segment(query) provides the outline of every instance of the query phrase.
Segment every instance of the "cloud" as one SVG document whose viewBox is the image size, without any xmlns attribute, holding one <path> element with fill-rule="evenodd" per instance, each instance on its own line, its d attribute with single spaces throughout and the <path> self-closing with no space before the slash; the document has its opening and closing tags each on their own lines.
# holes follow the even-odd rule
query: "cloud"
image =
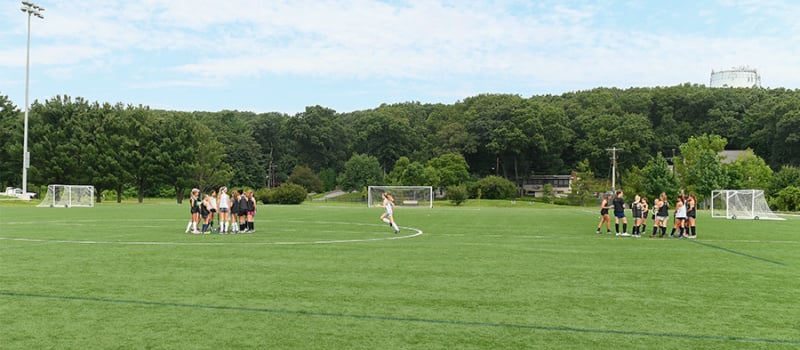
<svg viewBox="0 0 800 350">
<path fill-rule="evenodd" d="M 437 97 L 465 91 L 551 93 L 605 86 L 663 86 L 691 82 L 705 84 L 711 70 L 746 64 L 763 71 L 765 85 L 798 87 L 796 57 L 800 57 L 799 5 L 791 1 L 726 0 L 697 2 L 680 0 L 667 4 L 607 0 L 602 2 L 497 0 L 491 1 L 352 0 L 348 1 L 310 0 L 286 1 L 228 0 L 57 1 L 51 0 L 43 20 L 36 20 L 32 35 L 32 64 L 61 82 L 95 81 L 101 78 L 119 81 L 122 86 L 144 89 L 184 86 L 226 89 L 261 79 L 263 85 L 283 79 L 347 82 L 354 91 L 382 89 L 398 96 L 415 85 Z M 0 5 L 0 72 L 24 66 L 24 17 Z"/>
</svg>

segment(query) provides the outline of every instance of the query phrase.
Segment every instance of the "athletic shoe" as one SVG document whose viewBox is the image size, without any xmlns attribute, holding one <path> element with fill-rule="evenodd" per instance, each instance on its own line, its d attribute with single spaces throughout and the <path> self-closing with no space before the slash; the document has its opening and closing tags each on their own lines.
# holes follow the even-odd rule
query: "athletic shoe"
<svg viewBox="0 0 800 350">
<path fill-rule="evenodd" d="M 638 234 L 635 234 L 631 236 L 635 238 L 639 238 L 642 237 Z"/>
<path fill-rule="evenodd" d="M 612 234 L 612 232 L 610 231 L 605 232 L 608 234 Z"/>
<path fill-rule="evenodd" d="M 623 233 L 619 235 L 624 237 L 628 237 L 632 236 L 628 233 Z"/>
<path fill-rule="evenodd" d="M 393 233 L 397 234 L 401 231 L 397 230 L 394 230 L 396 231 Z"/>
</svg>

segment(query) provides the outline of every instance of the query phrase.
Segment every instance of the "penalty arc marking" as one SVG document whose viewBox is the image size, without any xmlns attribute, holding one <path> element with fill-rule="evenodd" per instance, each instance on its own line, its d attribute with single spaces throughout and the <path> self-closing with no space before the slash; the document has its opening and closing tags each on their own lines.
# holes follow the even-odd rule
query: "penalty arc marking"
<svg viewBox="0 0 800 350">
<path fill-rule="evenodd" d="M 326 240 L 304 241 L 284 241 L 262 242 L 181 242 L 159 241 L 113 241 L 79 240 L 47 239 L 41 239 L 21 237 L 0 237 L 0 240 L 24 242 L 47 243 L 89 244 L 108 245 L 177 245 L 200 246 L 232 245 L 236 246 L 257 245 L 308 245 L 329 244 L 360 243 L 406 239 L 417 237 L 423 234 L 422 230 L 415 228 L 399 226 L 402 228 L 414 231 L 411 235 L 393 235 L 386 237 L 363 239 L 348 239 Z"/>
</svg>

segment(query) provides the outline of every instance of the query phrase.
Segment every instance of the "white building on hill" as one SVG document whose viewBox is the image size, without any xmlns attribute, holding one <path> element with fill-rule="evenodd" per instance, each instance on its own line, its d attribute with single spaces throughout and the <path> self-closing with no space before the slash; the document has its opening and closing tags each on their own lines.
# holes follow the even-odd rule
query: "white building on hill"
<svg viewBox="0 0 800 350">
<path fill-rule="evenodd" d="M 745 66 L 740 66 L 725 70 L 716 71 L 712 70 L 710 80 L 710 87 L 715 88 L 756 88 L 761 87 L 761 78 L 756 69 Z"/>
</svg>

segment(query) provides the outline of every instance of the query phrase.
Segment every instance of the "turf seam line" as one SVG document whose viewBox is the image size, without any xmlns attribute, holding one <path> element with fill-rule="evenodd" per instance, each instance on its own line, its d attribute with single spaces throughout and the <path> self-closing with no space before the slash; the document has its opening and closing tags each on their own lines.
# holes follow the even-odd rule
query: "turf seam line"
<svg viewBox="0 0 800 350">
<path fill-rule="evenodd" d="M 560 326 L 549 326 L 503 323 L 415 318 L 411 317 L 368 315 L 310 311 L 228 306 L 178 303 L 166 302 L 117 299 L 52 295 L 0 291 L 0 296 L 17 297 L 94 302 L 135 305 L 174 307 L 213 310 L 240 311 L 292 315 L 358 319 L 435 324 L 481 327 L 506 328 L 547 331 L 634 336 L 721 341 L 727 341 L 800 345 L 800 339 L 778 339 L 732 336 L 699 335 L 695 334 L 650 332 L 584 328 Z"/>
<path fill-rule="evenodd" d="M 717 249 L 726 252 L 742 256 L 753 259 L 758 260 L 785 267 L 790 267 L 787 264 L 777 261 L 748 254 L 734 250 L 702 242 L 693 240 L 689 242 L 707 247 Z"/>
</svg>

